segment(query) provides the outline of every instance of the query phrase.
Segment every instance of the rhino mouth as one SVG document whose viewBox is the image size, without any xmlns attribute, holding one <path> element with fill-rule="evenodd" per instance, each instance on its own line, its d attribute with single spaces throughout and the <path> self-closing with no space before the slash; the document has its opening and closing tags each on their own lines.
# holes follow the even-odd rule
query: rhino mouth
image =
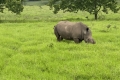
<svg viewBox="0 0 120 80">
<path fill-rule="evenodd" d="M 93 40 L 95 39 L 86 39 L 85 42 L 88 43 L 95 44 L 97 43 Z"/>
</svg>

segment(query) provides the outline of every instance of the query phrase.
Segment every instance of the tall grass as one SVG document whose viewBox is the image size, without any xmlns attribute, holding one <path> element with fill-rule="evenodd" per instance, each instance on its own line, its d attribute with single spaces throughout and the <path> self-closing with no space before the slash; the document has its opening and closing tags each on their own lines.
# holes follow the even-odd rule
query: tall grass
<svg viewBox="0 0 120 80">
<path fill-rule="evenodd" d="M 84 41 L 80 44 L 76 44 L 72 41 L 64 40 L 60 42 L 57 41 L 55 36 L 53 32 L 53 26 L 58 22 L 45 22 L 23 23 L 1 23 L 0 26 L 0 60 L 1 58 L 0 65 L 0 79 L 3 80 L 85 80 L 109 80 L 107 79 L 115 80 L 119 80 L 120 78 L 119 74 L 120 72 L 120 58 L 119 60 L 120 53 L 119 55 L 120 49 L 119 50 L 120 41 L 120 36 L 119 38 L 120 32 L 119 25 L 120 25 L 119 21 L 82 21 L 86 24 L 91 28 L 93 34 L 93 38 L 98 42 L 94 45 L 90 44 L 86 44 Z M 109 24 L 111 24 L 110 30 L 105 27 Z"/>
</svg>

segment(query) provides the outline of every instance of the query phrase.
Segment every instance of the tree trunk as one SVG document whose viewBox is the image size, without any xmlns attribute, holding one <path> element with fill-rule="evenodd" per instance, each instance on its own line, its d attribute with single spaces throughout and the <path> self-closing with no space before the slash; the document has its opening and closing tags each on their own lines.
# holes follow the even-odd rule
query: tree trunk
<svg viewBox="0 0 120 80">
<path fill-rule="evenodd" d="M 94 15 L 95 20 L 99 19 L 98 18 L 98 14 L 97 11 Z"/>
<path fill-rule="evenodd" d="M 94 17 L 96 21 L 97 19 L 97 12 L 98 14 L 97 9 L 97 0 L 94 0 Z"/>
</svg>

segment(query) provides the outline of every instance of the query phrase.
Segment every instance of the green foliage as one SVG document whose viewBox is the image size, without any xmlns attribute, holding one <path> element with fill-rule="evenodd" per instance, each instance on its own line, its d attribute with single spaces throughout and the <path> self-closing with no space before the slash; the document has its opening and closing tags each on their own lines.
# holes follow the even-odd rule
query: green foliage
<svg viewBox="0 0 120 80">
<path fill-rule="evenodd" d="M 4 4 L 0 4 L 0 12 L 4 13 L 3 12 L 4 8 Z"/>
<path fill-rule="evenodd" d="M 19 14 L 23 11 L 23 7 L 22 2 L 24 0 L 1 0 L 0 3 L 0 12 L 3 12 L 4 8 L 4 5 L 7 9 L 8 7 L 8 10 L 13 12 L 14 13 Z"/>
<path fill-rule="evenodd" d="M 4 8 L 5 0 L 0 0 L 0 12 L 4 13 L 3 12 Z"/>
<path fill-rule="evenodd" d="M 6 0 L 0 0 L 0 4 L 6 3 L 5 2 Z"/>
<path fill-rule="evenodd" d="M 21 14 L 19 13 L 23 11 L 23 7 L 22 2 L 21 0 L 7 0 L 7 2 L 6 6 L 8 9 L 8 10 L 13 12 L 17 14 Z"/>
<path fill-rule="evenodd" d="M 120 8 L 120 7 L 117 7 L 117 1 L 115 0 L 50 0 L 49 5 L 51 9 L 54 7 L 54 13 L 58 13 L 58 11 L 63 10 L 64 12 L 68 11 L 69 12 L 75 12 L 75 13 L 79 11 L 79 10 L 86 11 L 90 13 L 95 15 L 95 19 L 99 18 L 98 17 L 98 12 L 102 9 L 103 12 L 108 13 L 108 9 L 109 9 L 116 13 Z"/>
</svg>

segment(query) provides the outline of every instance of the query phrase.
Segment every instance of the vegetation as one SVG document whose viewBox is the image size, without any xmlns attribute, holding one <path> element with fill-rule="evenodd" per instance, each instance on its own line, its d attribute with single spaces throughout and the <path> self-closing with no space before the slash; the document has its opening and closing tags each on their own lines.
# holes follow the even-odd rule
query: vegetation
<svg viewBox="0 0 120 80">
<path fill-rule="evenodd" d="M 81 0 L 74 0 L 76 1 L 68 0 L 51 0 L 48 2 L 48 0 L 28 0 L 30 1 L 43 1 L 44 3 L 44 5 L 48 3 L 50 7 L 52 9 L 54 6 L 54 13 L 58 13 L 58 11 L 63 10 L 63 12 L 68 12 L 66 11 L 71 12 L 75 12 L 76 14 L 79 10 L 84 11 L 86 11 L 90 13 L 90 14 L 94 14 L 94 17 L 97 21 L 98 17 L 98 13 L 101 11 L 102 11 L 107 14 L 108 14 L 108 11 L 109 9 L 115 13 L 117 13 L 120 8 L 120 7 L 117 7 L 118 1 L 116 0 L 103 0 L 105 1 L 101 0 L 96 1 L 98 0 L 85 0 L 87 1 Z M 0 3 L 0 12 L 2 12 L 3 14 L 4 7 L 8 8 L 8 10 L 14 12 L 12 13 L 20 14 L 23 10 L 24 6 L 23 8 L 23 4 L 25 5 L 27 0 L 1 0 Z M 42 5 L 41 4 L 40 2 L 35 2 L 37 6 L 38 5 Z"/>
<path fill-rule="evenodd" d="M 4 13 L 3 12 L 5 1 L 4 0 L 0 0 L 0 12 Z"/>
<path fill-rule="evenodd" d="M 50 11 L 48 6 L 41 6 L 43 7 L 35 6 L 26 6 L 25 5 L 24 10 L 21 14 L 22 15 L 17 15 L 10 12 L 9 13 L 7 9 L 4 10 L 4 13 L 0 13 L 1 17 L 0 15 L 0 22 L 37 22 L 35 21 L 40 22 L 42 21 L 47 22 L 45 21 L 49 22 L 47 21 L 52 22 L 50 21 L 54 22 L 62 20 L 78 21 L 89 21 L 93 20 L 92 21 L 94 20 L 94 16 L 85 11 L 78 11 L 78 13 L 70 13 L 68 12 L 64 13 L 61 11 L 57 14 L 53 14 L 51 10 Z M 109 10 L 109 14 L 106 14 L 101 11 L 100 12 L 98 15 L 98 19 L 100 19 L 97 21 L 106 20 L 110 20 L 108 21 L 112 20 L 111 21 L 115 20 L 116 21 L 120 20 L 120 15 L 119 17 L 120 13 L 120 10 L 118 13 L 114 13 L 110 11 Z"/>
<path fill-rule="evenodd" d="M 120 10 L 120 7 L 117 7 L 117 1 L 115 0 L 73 0 L 75 1 L 71 0 L 50 0 L 50 1 L 49 5 L 51 9 L 54 8 L 54 13 L 58 13 L 58 11 L 63 10 L 63 12 L 68 12 L 66 11 L 71 12 L 75 12 L 76 13 L 80 10 L 89 12 L 90 14 L 94 14 L 95 17 L 94 17 L 97 21 L 98 17 L 98 14 L 100 10 L 107 14 L 108 14 L 108 11 L 109 9 L 115 13 L 118 12 L 119 8 Z"/>
<path fill-rule="evenodd" d="M 8 10 L 13 12 L 14 13 L 19 14 L 21 14 L 19 13 L 23 11 L 23 7 L 22 2 L 24 0 L 1 0 L 0 3 L 0 12 L 3 12 L 4 8 L 4 7 L 8 8 Z"/>
<path fill-rule="evenodd" d="M 115 14 L 110 11 L 108 12 L 111 13 L 107 15 L 103 13 L 99 14 L 99 19 L 98 21 L 94 21 L 93 16 L 88 13 L 89 12 L 80 11 L 77 13 L 62 13 L 62 11 L 55 15 L 51 13 L 53 12 L 46 6 L 42 6 L 42 8 L 41 8 L 37 6 L 25 6 L 24 11 L 20 14 L 22 15 L 16 15 L 9 12 L 5 9 L 4 13 L 0 13 L 0 47 L 0 80 L 119 80 L 120 78 L 120 57 L 119 59 L 120 53 L 120 41 L 120 26 L 119 28 L 120 22 L 120 12 L 119 12 Z M 84 23 L 89 26 L 92 31 L 93 37 L 96 41 L 96 45 L 90 44 L 86 44 L 83 40 L 83 42 L 79 44 L 75 44 L 74 41 L 63 40 L 62 42 L 58 42 L 54 34 L 53 29 L 54 25 L 61 20 L 68 20 L 76 22 L 80 21 Z M 84 17 L 89 16 L 89 19 Z"/>
</svg>

